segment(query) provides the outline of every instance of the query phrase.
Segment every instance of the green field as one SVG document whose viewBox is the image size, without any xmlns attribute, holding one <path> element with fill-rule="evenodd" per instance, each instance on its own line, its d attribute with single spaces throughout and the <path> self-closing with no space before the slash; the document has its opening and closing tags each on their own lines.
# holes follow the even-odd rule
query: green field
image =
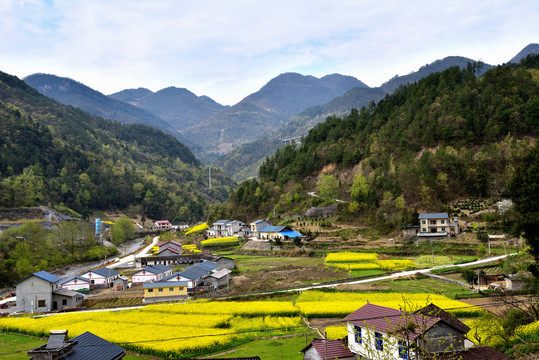
<svg viewBox="0 0 539 360">
<path fill-rule="evenodd" d="M 221 358 L 258 356 L 262 359 L 267 360 L 279 360 L 283 359 L 298 360 L 303 359 L 303 354 L 299 351 L 312 341 L 312 336 L 307 334 L 307 343 L 305 336 L 300 336 L 280 339 L 262 340 L 257 340 L 240 346 L 235 349 L 238 351 L 230 352 L 214 358 L 218 359 Z"/>
<path fill-rule="evenodd" d="M 398 280 L 379 282 L 376 284 L 381 285 L 388 286 L 390 292 L 405 293 L 432 293 L 444 295 L 450 298 L 454 299 L 456 294 L 472 294 L 470 290 L 460 286 L 447 283 L 428 278 L 424 279 L 410 280 Z"/>
</svg>

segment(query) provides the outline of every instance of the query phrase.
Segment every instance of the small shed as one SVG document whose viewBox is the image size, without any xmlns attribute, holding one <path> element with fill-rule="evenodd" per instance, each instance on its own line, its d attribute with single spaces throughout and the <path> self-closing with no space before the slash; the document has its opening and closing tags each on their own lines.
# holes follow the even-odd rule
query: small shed
<svg viewBox="0 0 539 360">
<path fill-rule="evenodd" d="M 114 280 L 113 285 L 116 289 L 116 287 L 121 287 L 122 290 L 124 290 L 128 288 L 129 286 L 129 278 L 125 276 L 122 275 L 120 276 Z"/>
<path fill-rule="evenodd" d="M 214 272 L 204 280 L 205 284 L 211 286 L 215 289 L 227 285 L 231 278 L 231 271 L 227 269 L 222 269 L 215 272 Z"/>
<path fill-rule="evenodd" d="M 225 268 L 231 270 L 233 270 L 235 266 L 235 262 L 234 259 L 227 257 L 219 257 L 214 261 L 220 266 L 218 267 L 222 269 Z"/>
</svg>

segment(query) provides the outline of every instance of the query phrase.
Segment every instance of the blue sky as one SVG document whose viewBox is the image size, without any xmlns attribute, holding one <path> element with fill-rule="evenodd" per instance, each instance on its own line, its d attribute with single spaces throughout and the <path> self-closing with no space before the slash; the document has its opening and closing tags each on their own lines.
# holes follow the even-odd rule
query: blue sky
<svg viewBox="0 0 539 360">
<path fill-rule="evenodd" d="M 464 56 L 492 64 L 507 62 L 526 45 L 539 42 L 539 1 L 482 1 L 440 1 L 286 0 L 259 1 L 113 0 L 0 0 L 0 70 L 21 77 L 40 72 L 70 77 L 106 94 L 129 88 L 144 87 L 154 91 L 170 86 L 184 87 L 199 95 L 206 95 L 223 104 L 232 105 L 259 88 L 282 72 L 296 72 L 319 77 L 334 73 L 354 76 L 370 86 L 378 86 L 394 76 L 407 74 L 432 61 L 454 55 Z"/>
</svg>

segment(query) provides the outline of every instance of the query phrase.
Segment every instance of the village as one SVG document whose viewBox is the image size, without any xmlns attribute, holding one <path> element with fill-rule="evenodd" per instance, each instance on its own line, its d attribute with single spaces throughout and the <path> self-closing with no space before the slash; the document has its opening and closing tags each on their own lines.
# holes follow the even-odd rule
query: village
<svg viewBox="0 0 539 360">
<path fill-rule="evenodd" d="M 483 311 L 475 306 L 467 312 L 470 305 L 453 300 L 451 307 L 443 306 L 449 299 L 429 302 L 434 295 L 426 294 L 412 305 L 404 300 L 396 307 L 385 298 L 378 302 L 368 296 L 358 302 L 356 289 L 376 291 L 388 281 L 392 284 L 404 282 L 411 284 L 428 280 L 457 292 L 460 299 L 490 292 L 497 292 L 506 296 L 520 291 L 529 273 L 504 273 L 501 263 L 517 255 L 519 246 L 498 236 L 489 241 L 489 254 L 483 253 L 484 260 L 468 255 L 450 256 L 450 263 L 441 261 L 442 255 L 434 255 L 434 244 L 446 246 L 466 235 L 466 225 L 444 213 L 421 213 L 416 222 L 420 225 L 403 227 L 401 241 L 416 247 L 431 245 L 432 255 L 425 254 L 412 261 L 410 256 L 377 255 L 384 245 L 378 241 L 374 246 L 377 253 L 365 246 L 365 241 L 340 243 L 344 248 L 332 248 L 319 260 L 310 258 L 305 249 L 328 245 L 323 235 L 312 240 L 289 225 L 273 226 L 266 220 L 255 220 L 248 224 L 238 220 L 216 220 L 211 226 L 200 224 L 190 227 L 186 224 L 174 224 L 166 220 L 154 221 L 153 228 L 160 232 L 135 252 L 72 276 L 62 278 L 45 271 L 38 271 L 17 282 L 15 296 L 2 300 L 0 304 L 13 315 L 22 314 L 81 314 L 88 308 L 102 308 L 123 312 L 135 312 L 150 304 L 191 304 L 194 299 L 212 299 L 218 303 L 230 303 L 230 299 L 241 299 L 238 304 L 255 303 L 261 306 L 273 297 L 299 293 L 293 314 L 304 318 L 308 328 L 317 333 L 312 341 L 296 349 L 303 359 L 355 359 L 359 358 L 426 359 L 435 354 L 441 354 L 440 359 L 510 359 L 502 353 L 472 336 L 472 324 L 477 334 L 478 325 L 474 311 Z M 340 302 L 328 301 L 338 306 L 350 290 L 346 308 L 324 314 L 317 309 L 312 316 L 298 301 L 303 297 L 326 288 L 339 289 Z M 285 271 L 293 275 L 302 266 L 319 280 L 287 283 L 284 278 L 253 292 L 241 285 L 247 275 L 253 285 L 264 272 L 270 274 Z M 77 346 L 63 333 L 51 332 L 48 344 L 27 353 L 34 359 L 53 359 L 64 351 L 77 352 Z M 271 331 L 284 335 L 301 326 L 281 325 Z M 103 346 L 117 357 L 118 346 L 101 339 Z M 305 253 L 299 257 L 286 253 L 299 247 Z M 395 239 L 385 239 L 386 246 L 403 249 L 402 245 L 395 247 Z M 330 318 L 344 316 L 344 321 L 321 321 L 316 318 Z M 339 323 L 338 335 L 329 336 L 334 323 Z M 209 313 L 201 304 L 199 311 L 192 308 L 188 313 Z M 84 336 L 98 337 L 90 332 L 74 338 L 84 343 Z M 458 317 L 460 307 L 469 319 L 464 322 Z M 462 273 L 469 267 L 471 274 L 466 282 Z M 291 222 L 299 228 L 306 226 L 304 221 Z M 257 310 L 269 317 L 272 312 Z M 344 313 L 353 306 L 357 303 L 357 309 Z M 326 308 L 327 298 L 319 304 Z M 500 256 L 501 245 L 506 252 Z"/>
</svg>

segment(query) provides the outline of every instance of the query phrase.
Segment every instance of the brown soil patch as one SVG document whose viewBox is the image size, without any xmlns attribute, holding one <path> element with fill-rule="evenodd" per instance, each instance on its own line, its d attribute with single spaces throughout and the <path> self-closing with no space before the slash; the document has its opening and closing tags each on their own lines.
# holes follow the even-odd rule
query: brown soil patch
<svg viewBox="0 0 539 360">
<path fill-rule="evenodd" d="M 475 298 L 458 300 L 468 304 L 478 306 L 496 315 L 500 316 L 504 315 L 506 311 L 510 309 L 510 307 L 504 304 L 500 304 L 501 302 L 500 298 L 496 297 L 490 297 L 486 298 Z M 528 298 L 521 296 L 519 297 L 515 297 L 514 300 L 529 300 Z"/>
<path fill-rule="evenodd" d="M 248 292 L 272 290 L 293 287 L 298 287 L 305 286 L 305 282 L 318 281 L 321 279 L 338 278 L 339 274 L 335 273 L 333 270 L 325 269 L 319 266 L 306 266 L 304 267 L 291 265 L 287 265 L 271 269 L 266 269 L 255 271 L 248 271 L 243 275 L 235 276 L 232 281 L 234 288 L 229 294 L 234 295 Z"/>
</svg>

